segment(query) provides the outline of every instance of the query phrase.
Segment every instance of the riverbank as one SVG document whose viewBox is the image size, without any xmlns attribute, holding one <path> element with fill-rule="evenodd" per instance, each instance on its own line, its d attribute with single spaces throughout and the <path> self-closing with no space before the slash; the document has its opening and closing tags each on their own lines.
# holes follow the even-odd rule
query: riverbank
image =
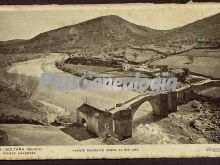
<svg viewBox="0 0 220 165">
<path fill-rule="evenodd" d="M 34 123 L 28 122 L 22 125 L 20 121 L 15 124 L 11 124 L 11 121 L 6 124 L 0 124 L 0 129 L 4 130 L 12 140 L 12 144 L 21 145 L 45 145 L 96 144 L 178 144 L 205 143 L 216 143 L 220 142 L 213 138 L 218 136 L 218 129 L 212 130 L 215 133 L 202 133 L 202 130 L 207 128 L 203 123 L 200 128 L 198 122 L 210 123 L 206 132 L 213 126 L 213 121 L 220 120 L 218 119 L 219 111 L 218 104 L 215 105 L 218 107 L 212 107 L 211 103 L 207 100 L 203 107 L 208 103 L 208 110 L 202 110 L 198 112 L 189 103 L 179 106 L 177 112 L 171 114 L 166 118 L 155 119 L 152 115 L 152 108 L 147 101 L 138 110 L 141 119 L 133 119 L 133 137 L 123 141 L 119 141 L 113 138 L 103 141 L 99 138 L 88 135 L 88 132 L 85 127 L 78 127 L 69 123 L 74 123 L 76 115 L 76 108 L 86 102 L 91 105 L 100 109 L 106 109 L 114 107 L 118 103 L 124 102 L 138 95 L 139 94 L 129 91 L 94 91 L 96 92 L 79 90 L 71 91 L 59 91 L 52 89 L 45 89 L 42 93 L 36 92 L 32 95 L 31 99 L 27 99 L 19 94 L 15 95 L 12 91 L 2 89 L 3 92 L 1 96 L 0 100 L 9 99 L 2 107 L 1 111 L 9 116 L 13 116 L 19 115 L 32 118 L 39 115 L 37 110 L 42 111 L 45 116 L 40 116 L 38 118 L 45 117 L 46 121 L 45 124 L 37 125 Z M 64 75 L 69 75 L 69 73 L 62 72 L 55 67 L 55 61 L 62 58 L 62 54 L 41 59 L 37 59 L 15 64 L 9 69 L 10 73 L 21 74 L 28 76 L 33 75 L 38 80 L 44 71 L 57 71 Z M 21 109 L 30 102 L 35 101 L 42 106 L 34 112 L 28 112 L 30 108 Z M 206 91 L 212 96 L 215 90 L 210 91 Z M 10 97 L 5 97 L 4 93 L 9 94 L 11 93 Z M 55 139 L 62 139 L 62 137 L 67 140 L 61 140 L 59 142 Z M 63 121 L 69 124 L 67 125 L 62 125 L 62 121 Z M 66 117 L 64 118 L 57 117 L 63 115 Z M 24 134 L 28 134 L 27 138 L 24 137 Z M 29 141 L 29 139 L 35 139 L 35 141 Z M 210 109 L 214 109 L 217 108 L 216 112 Z M 54 125 L 45 126 L 49 123 Z M 189 122 L 195 120 L 195 123 Z M 61 121 L 56 127 L 58 121 Z M 15 99 L 20 100 L 18 103 Z M 21 105 L 19 110 L 19 104 Z"/>
</svg>

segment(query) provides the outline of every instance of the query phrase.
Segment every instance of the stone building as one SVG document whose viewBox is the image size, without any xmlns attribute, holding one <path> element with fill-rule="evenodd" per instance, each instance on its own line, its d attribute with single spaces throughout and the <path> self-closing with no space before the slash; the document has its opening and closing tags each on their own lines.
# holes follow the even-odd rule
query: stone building
<svg viewBox="0 0 220 165">
<path fill-rule="evenodd" d="M 111 135 L 112 135 L 112 114 L 109 112 L 100 110 L 96 108 L 85 103 L 83 104 L 77 108 L 77 124 L 82 125 L 84 125 L 85 124 L 88 130 L 94 133 L 98 136 L 101 137 L 105 137 Z"/>
<path fill-rule="evenodd" d="M 177 69 L 173 69 L 171 70 L 171 74 L 174 74 L 172 75 L 178 79 L 178 81 L 183 82 L 185 81 L 188 75 L 188 74 L 187 70 L 182 69 L 178 68 Z"/>
</svg>

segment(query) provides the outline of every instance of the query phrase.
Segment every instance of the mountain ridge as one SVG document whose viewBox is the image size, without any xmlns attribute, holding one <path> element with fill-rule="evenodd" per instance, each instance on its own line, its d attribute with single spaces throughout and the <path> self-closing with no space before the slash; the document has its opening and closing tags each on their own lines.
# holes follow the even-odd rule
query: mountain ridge
<svg viewBox="0 0 220 165">
<path fill-rule="evenodd" d="M 211 16 L 205 18 L 194 22 L 187 25 L 169 30 L 157 30 L 153 29 L 143 26 L 132 23 L 116 15 L 112 15 L 102 16 L 73 25 L 70 25 L 44 32 L 28 40 L 23 40 L 6 44 L 4 42 L 0 42 L 0 53 L 10 53 L 17 52 L 21 53 L 28 52 L 71 52 L 77 49 L 88 47 L 91 49 L 100 49 L 104 47 L 118 46 L 133 45 L 140 46 L 153 44 L 163 46 L 188 44 L 188 45 L 197 43 L 199 41 L 208 41 L 206 40 L 214 41 L 220 44 L 220 12 L 218 14 Z"/>
<path fill-rule="evenodd" d="M 220 42 L 220 13 L 213 15 L 193 22 L 181 27 L 175 28 L 171 30 L 165 35 L 161 39 L 162 42 L 173 42 L 183 39 L 183 43 L 185 39 L 190 43 L 200 42 L 205 41 L 216 41 Z"/>
</svg>

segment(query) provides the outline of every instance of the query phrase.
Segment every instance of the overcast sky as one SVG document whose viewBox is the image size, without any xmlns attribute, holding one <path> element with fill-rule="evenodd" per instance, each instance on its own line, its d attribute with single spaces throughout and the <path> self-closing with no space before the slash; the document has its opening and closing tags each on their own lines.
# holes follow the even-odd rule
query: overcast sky
<svg viewBox="0 0 220 165">
<path fill-rule="evenodd" d="M 220 5 L 209 5 L 209 7 L 206 5 L 188 5 L 178 5 L 180 6 L 174 5 L 130 5 L 116 5 L 108 6 L 110 5 L 90 6 L 86 5 L 82 6 L 65 6 L 61 7 L 56 5 L 48 8 L 48 6 L 38 7 L 36 6 L 31 8 L 29 7 L 10 7 L 4 8 L 0 7 L 0 41 L 15 39 L 29 39 L 43 32 L 61 27 L 78 23 L 100 16 L 109 15 L 117 15 L 133 23 L 145 26 L 156 29 L 166 30 L 185 25 L 208 16 L 220 13 Z"/>
</svg>

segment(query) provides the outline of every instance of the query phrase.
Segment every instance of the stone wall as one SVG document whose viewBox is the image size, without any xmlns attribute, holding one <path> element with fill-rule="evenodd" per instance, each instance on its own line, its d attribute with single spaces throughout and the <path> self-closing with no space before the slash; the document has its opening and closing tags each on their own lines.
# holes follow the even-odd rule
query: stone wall
<svg viewBox="0 0 220 165">
<path fill-rule="evenodd" d="M 120 140 L 121 140 L 132 137 L 132 117 L 131 110 L 122 110 L 124 111 L 120 111 L 114 114 L 113 115 L 113 136 Z"/>
<path fill-rule="evenodd" d="M 90 116 L 79 111 L 77 111 L 77 124 L 81 125 L 85 124 L 82 122 L 85 121 L 87 126 L 87 129 L 92 132 L 96 134 L 97 136 L 102 137 L 100 136 L 105 136 L 107 134 L 112 135 L 113 133 L 112 117 L 111 113 L 108 112 L 98 113 L 96 115 Z"/>
</svg>

